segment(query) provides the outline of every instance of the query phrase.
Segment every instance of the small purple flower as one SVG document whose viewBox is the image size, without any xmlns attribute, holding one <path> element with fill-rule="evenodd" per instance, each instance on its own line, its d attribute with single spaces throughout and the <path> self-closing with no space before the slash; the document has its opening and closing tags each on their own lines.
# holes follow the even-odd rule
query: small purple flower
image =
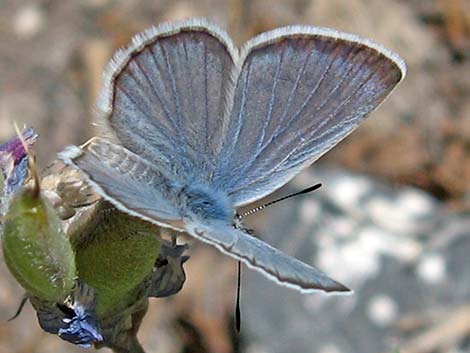
<svg viewBox="0 0 470 353">
<path fill-rule="evenodd" d="M 0 169 L 2 173 L 4 181 L 3 195 L 1 200 L 4 201 L 10 195 L 18 190 L 23 185 L 28 173 L 28 162 L 27 153 L 19 137 L 17 136 L 0 146 Z M 32 128 L 24 128 L 22 134 L 27 147 L 30 148 L 35 142 L 38 136 Z"/>
<path fill-rule="evenodd" d="M 77 287 L 73 294 L 73 303 L 68 305 L 46 302 L 34 297 L 29 298 L 31 302 L 37 311 L 37 315 L 41 328 L 47 332 L 58 335 L 62 339 L 69 342 L 84 348 L 89 348 L 95 343 L 102 342 L 104 339 L 102 335 L 98 319 L 95 311 L 97 300 L 95 290 L 83 283 L 78 282 Z"/>
<path fill-rule="evenodd" d="M 94 342 L 100 342 L 104 340 L 100 332 L 99 324 L 94 312 L 88 312 L 87 308 L 86 308 L 79 303 L 76 303 L 73 308 L 74 315 L 71 317 L 63 318 L 62 321 L 66 326 L 59 329 L 57 333 L 62 339 L 82 347 L 87 348 L 91 347 Z"/>
</svg>

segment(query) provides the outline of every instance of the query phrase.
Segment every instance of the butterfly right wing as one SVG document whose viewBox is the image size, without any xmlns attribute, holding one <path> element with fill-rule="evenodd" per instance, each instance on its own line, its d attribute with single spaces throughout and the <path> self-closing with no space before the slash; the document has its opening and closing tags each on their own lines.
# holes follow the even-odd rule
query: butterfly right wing
<svg viewBox="0 0 470 353">
<path fill-rule="evenodd" d="M 80 147 L 70 146 L 63 151 L 59 153 L 59 158 L 67 164 L 82 171 L 89 184 L 105 199 L 115 205 L 119 210 L 161 226 L 173 228 L 181 230 L 181 217 L 178 209 L 172 199 L 172 192 L 169 177 L 164 175 L 150 163 L 126 149 L 102 138 L 94 137 Z"/>
<path fill-rule="evenodd" d="M 205 224 L 195 222 L 185 223 L 185 230 L 195 238 L 212 245 L 222 252 L 236 259 L 241 261 L 249 267 L 256 270 L 271 280 L 281 285 L 288 287 L 307 293 L 320 290 L 327 292 L 350 292 L 350 289 L 330 278 L 325 274 L 317 269 L 294 258 L 273 247 L 261 240 L 248 234 L 242 230 L 236 229 L 222 222 L 212 222 Z"/>
<path fill-rule="evenodd" d="M 240 59 L 242 63 L 234 91 L 230 91 L 233 104 L 223 146 L 212 181 L 215 185 L 229 193 L 236 206 L 246 205 L 271 193 L 283 185 L 333 147 L 354 130 L 365 117 L 381 104 L 405 75 L 406 69 L 404 62 L 395 54 L 379 45 L 353 35 L 327 29 L 305 26 L 291 26 L 264 33 L 247 42 L 241 52 Z"/>
</svg>

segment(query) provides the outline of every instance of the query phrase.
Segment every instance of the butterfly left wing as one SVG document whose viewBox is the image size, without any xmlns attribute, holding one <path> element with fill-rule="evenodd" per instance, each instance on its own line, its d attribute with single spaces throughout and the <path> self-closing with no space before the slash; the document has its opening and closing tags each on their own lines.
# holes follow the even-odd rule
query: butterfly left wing
<svg viewBox="0 0 470 353">
<path fill-rule="evenodd" d="M 221 143 L 222 130 L 225 124 L 222 118 L 225 107 L 224 94 L 232 84 L 230 75 L 239 52 L 224 31 L 202 19 L 191 19 L 173 23 L 166 23 L 148 29 L 134 37 L 129 46 L 116 52 L 105 71 L 103 85 L 98 103 L 98 125 L 103 125 L 106 136 L 110 135 L 116 138 L 120 144 L 148 161 L 159 164 L 162 158 L 170 162 L 179 172 L 173 176 L 184 180 L 193 178 L 206 179 L 211 174 Z M 162 171 L 164 166 L 159 165 Z"/>
<path fill-rule="evenodd" d="M 317 269 L 302 262 L 271 246 L 263 241 L 244 232 L 221 222 L 214 221 L 206 224 L 191 222 L 185 224 L 185 228 L 188 233 L 198 239 L 214 246 L 222 252 L 236 259 L 241 261 L 249 267 L 258 271 L 268 278 L 284 286 L 290 287 L 306 293 L 319 290 L 327 292 L 349 292 L 350 289 L 330 278 L 325 274 Z"/>
<path fill-rule="evenodd" d="M 181 220 L 180 212 L 171 200 L 171 192 L 168 178 L 147 161 L 121 146 L 112 143 L 104 139 L 96 137 L 90 140 L 80 147 L 70 146 L 63 151 L 59 153 L 59 158 L 67 164 L 82 171 L 85 178 L 98 194 L 116 206 L 119 210 L 161 226 L 169 227 L 181 230 L 180 224 Z"/>
</svg>

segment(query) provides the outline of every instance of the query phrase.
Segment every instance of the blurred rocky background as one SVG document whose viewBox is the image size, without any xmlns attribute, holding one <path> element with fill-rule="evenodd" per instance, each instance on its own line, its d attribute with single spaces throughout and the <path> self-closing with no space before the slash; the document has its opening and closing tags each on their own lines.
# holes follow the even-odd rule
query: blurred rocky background
<svg viewBox="0 0 470 353">
<path fill-rule="evenodd" d="M 408 65 L 408 76 L 387 101 L 353 134 L 298 178 L 275 194 L 270 199 L 318 182 L 325 184 L 321 190 L 313 194 L 289 200 L 250 217 L 248 222 L 259 236 L 289 253 L 317 266 L 355 290 L 352 296 L 303 295 L 274 285 L 247 269 L 243 271 L 242 296 L 242 331 L 235 334 L 233 318 L 236 283 L 236 263 L 213 249 L 191 240 L 190 259 L 186 266 L 188 278 L 183 290 L 172 299 L 152 301 L 139 336 L 148 353 L 314 353 L 470 353 L 470 3 L 465 0 L 273 0 L 212 0 L 190 1 L 162 0 L 128 1 L 124 0 L 34 1 L 0 0 L 0 142 L 14 136 L 13 121 L 34 127 L 40 135 L 36 148 L 40 165 L 44 167 L 55 158 L 55 154 L 68 144 L 81 143 L 93 135 L 92 117 L 94 100 L 99 89 L 102 69 L 115 49 L 125 44 L 133 34 L 159 22 L 203 15 L 225 28 L 239 45 L 257 33 L 287 24 L 305 24 L 330 27 L 359 34 L 383 44 L 401 55 Z M 13 322 L 6 322 L 22 299 L 22 291 L 0 260 L 0 352 L 19 353 L 80 352 L 84 351 L 41 331 L 30 306 Z"/>
</svg>

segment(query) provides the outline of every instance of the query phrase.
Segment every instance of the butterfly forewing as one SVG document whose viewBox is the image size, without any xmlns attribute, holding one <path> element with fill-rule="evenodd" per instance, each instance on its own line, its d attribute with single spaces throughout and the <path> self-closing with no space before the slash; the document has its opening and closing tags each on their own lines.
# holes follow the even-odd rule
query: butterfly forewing
<svg viewBox="0 0 470 353">
<path fill-rule="evenodd" d="M 215 184 L 228 191 L 237 205 L 249 203 L 272 192 L 294 177 L 300 170 L 317 159 L 346 136 L 375 108 L 383 101 L 404 75 L 404 67 L 400 59 L 377 45 L 367 45 L 356 37 L 332 31 L 301 27 L 289 27 L 262 35 L 247 44 L 242 68 L 235 89 L 230 120 L 214 179 Z"/>
<path fill-rule="evenodd" d="M 236 52 L 230 40 L 223 31 L 208 25 L 201 21 L 194 20 L 175 25 L 165 25 L 151 29 L 135 37 L 130 47 L 117 53 L 106 71 L 104 86 L 99 103 L 105 125 L 118 139 L 120 144 L 147 160 L 157 163 L 163 157 L 170 159 L 179 176 L 206 179 L 213 169 L 213 164 L 220 148 L 223 128 L 224 94 L 231 82 L 230 77 Z"/>
</svg>

